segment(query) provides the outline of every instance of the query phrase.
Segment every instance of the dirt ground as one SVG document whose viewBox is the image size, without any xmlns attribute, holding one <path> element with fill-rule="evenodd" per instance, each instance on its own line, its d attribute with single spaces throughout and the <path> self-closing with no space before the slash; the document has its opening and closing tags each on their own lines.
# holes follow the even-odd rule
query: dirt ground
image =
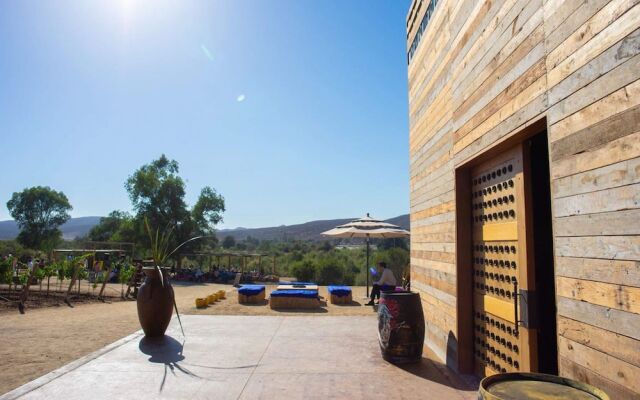
<svg viewBox="0 0 640 400">
<path fill-rule="evenodd" d="M 89 303 L 77 304 L 72 308 L 65 305 L 27 310 L 26 314 L 20 315 L 17 311 L 0 313 L 0 395 L 134 332 L 140 329 L 135 301 L 115 301 L 111 303 Z M 184 314 L 213 315 L 308 315 L 374 315 L 375 309 L 364 306 L 365 287 L 353 287 L 354 302 L 350 305 L 336 306 L 324 301 L 321 309 L 310 311 L 297 310 L 279 311 L 271 310 L 267 303 L 259 305 L 238 305 L 237 292 L 231 285 L 213 284 L 173 284 L 179 311 Z M 227 299 L 218 302 L 204 309 L 196 309 L 195 298 L 204 296 L 221 289 L 227 290 Z M 319 291 L 324 300 L 328 300 L 326 287 L 321 287 Z M 121 285 L 114 285 L 107 290 L 119 294 Z M 267 285 L 267 296 L 276 287 Z"/>
</svg>

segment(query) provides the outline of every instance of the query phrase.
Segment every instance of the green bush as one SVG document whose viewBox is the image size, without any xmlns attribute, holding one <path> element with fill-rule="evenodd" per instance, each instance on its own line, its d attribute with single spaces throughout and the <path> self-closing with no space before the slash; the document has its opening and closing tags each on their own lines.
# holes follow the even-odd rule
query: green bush
<svg viewBox="0 0 640 400">
<path fill-rule="evenodd" d="M 298 261 L 293 264 L 291 268 L 291 272 L 295 277 L 298 281 L 302 281 L 304 282 L 309 281 L 313 281 L 315 278 L 316 272 L 314 264 L 308 260 L 304 260 L 302 261 Z"/>
<path fill-rule="evenodd" d="M 317 268 L 317 282 L 319 285 L 342 284 L 344 283 L 344 270 L 338 265 L 334 259 L 327 259 L 320 262 Z"/>
<path fill-rule="evenodd" d="M 408 271 L 409 263 L 409 255 L 408 251 L 401 248 L 393 248 L 385 250 L 380 250 L 375 253 L 374 259 L 376 264 L 381 261 L 386 262 L 388 267 L 394 274 L 399 284 L 404 274 Z"/>
<path fill-rule="evenodd" d="M 13 275 L 13 259 L 9 257 L 5 260 L 0 260 L 0 283 L 11 284 Z"/>
</svg>

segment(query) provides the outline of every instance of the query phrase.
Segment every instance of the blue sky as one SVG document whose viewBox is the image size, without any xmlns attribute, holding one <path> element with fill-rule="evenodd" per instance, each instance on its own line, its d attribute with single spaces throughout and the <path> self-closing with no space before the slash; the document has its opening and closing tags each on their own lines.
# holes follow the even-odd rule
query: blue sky
<svg viewBox="0 0 640 400">
<path fill-rule="evenodd" d="M 187 201 L 192 205 L 202 186 L 213 186 L 227 199 L 224 227 L 255 227 L 297 223 L 310 220 L 359 216 L 367 212 L 384 219 L 408 212 L 408 136 L 405 19 L 410 0 L 396 1 L 335 0 L 173 1 L 14 1 L 4 1 L 0 11 L 0 130 L 3 171 L 0 177 L 0 220 L 10 219 L 6 204 L 12 193 L 30 186 L 45 185 L 65 192 L 74 207 L 73 216 L 105 215 L 113 209 L 131 210 L 123 182 L 135 169 L 164 153 L 180 163 L 181 175 L 187 182 Z"/>
</svg>

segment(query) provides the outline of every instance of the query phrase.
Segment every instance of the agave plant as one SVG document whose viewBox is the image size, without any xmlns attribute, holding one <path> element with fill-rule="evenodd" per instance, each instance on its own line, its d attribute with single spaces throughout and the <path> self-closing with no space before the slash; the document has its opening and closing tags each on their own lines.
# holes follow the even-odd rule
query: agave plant
<svg viewBox="0 0 640 400">
<path fill-rule="evenodd" d="M 167 225 L 166 229 L 161 232 L 159 228 L 156 228 L 154 233 L 146 217 L 144 220 L 146 229 L 151 245 L 151 255 L 157 266 L 164 265 L 165 262 L 182 247 L 188 243 L 197 240 L 209 237 L 215 237 L 213 236 L 197 236 L 189 239 L 181 243 L 175 248 L 169 252 L 170 241 L 174 228 Z"/>
</svg>

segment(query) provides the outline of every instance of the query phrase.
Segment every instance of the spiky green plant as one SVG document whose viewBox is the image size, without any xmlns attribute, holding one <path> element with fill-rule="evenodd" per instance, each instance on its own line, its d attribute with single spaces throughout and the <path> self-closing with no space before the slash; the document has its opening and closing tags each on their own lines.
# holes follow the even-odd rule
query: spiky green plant
<svg viewBox="0 0 640 400">
<path fill-rule="evenodd" d="M 163 273 L 160 267 L 177 251 L 186 244 L 193 241 L 213 236 L 197 236 L 189 239 L 179 244 L 176 248 L 171 251 L 169 251 L 170 238 L 173 233 L 173 227 L 167 226 L 165 230 L 161 232 L 159 228 L 156 228 L 154 233 L 146 217 L 144 219 L 146 231 L 149 237 L 151 249 L 151 254 L 153 259 L 156 264 L 156 268 L 160 276 L 160 280 L 163 287 L 164 285 Z M 175 295 L 173 301 L 176 314 L 184 337 L 184 332 L 176 302 Z"/>
<path fill-rule="evenodd" d="M 144 220 L 146 230 L 149 237 L 152 257 L 158 267 L 159 266 L 164 265 L 166 261 L 182 247 L 188 243 L 197 240 L 209 237 L 215 237 L 213 236 L 197 236 L 189 239 L 181 243 L 175 248 L 173 250 L 169 251 L 170 240 L 173 233 L 174 228 L 168 225 L 161 233 L 160 228 L 156 228 L 154 232 L 149 223 L 146 216 Z"/>
</svg>

